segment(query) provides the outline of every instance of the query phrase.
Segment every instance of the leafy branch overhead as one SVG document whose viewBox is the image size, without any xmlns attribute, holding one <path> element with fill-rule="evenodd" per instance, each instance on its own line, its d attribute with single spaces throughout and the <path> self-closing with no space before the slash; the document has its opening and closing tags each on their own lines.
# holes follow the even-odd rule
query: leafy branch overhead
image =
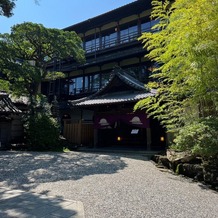
<svg viewBox="0 0 218 218">
<path fill-rule="evenodd" d="M 154 28 L 154 33 L 143 33 L 139 40 L 141 40 L 145 49 L 148 51 L 147 58 L 156 63 L 156 66 L 151 77 L 152 79 L 148 86 L 157 90 L 156 96 L 153 96 L 140 101 L 135 105 L 135 109 L 145 109 L 148 114 L 153 117 L 159 119 L 169 132 L 173 132 L 175 137 L 173 146 L 177 149 L 186 150 L 190 150 L 194 153 L 204 156 L 214 156 L 218 155 L 218 121 L 217 119 L 218 111 L 218 21 L 217 17 L 218 11 L 218 0 L 189 0 L 165 1 L 152 0 L 153 7 L 151 17 L 151 19 L 156 19 L 160 22 Z"/>
<path fill-rule="evenodd" d="M 148 50 L 146 57 L 157 63 L 159 67 L 154 70 L 152 77 L 154 81 L 148 85 L 153 88 L 157 88 L 157 96 L 145 99 L 137 104 L 134 108 L 146 108 L 150 115 L 157 117 L 168 129 L 168 130 L 183 126 L 187 120 L 192 120 L 200 116 L 217 116 L 218 96 L 218 22 L 217 16 L 218 12 L 218 0 L 179 0 L 171 2 L 166 0 L 162 1 L 152 0 L 153 9 L 151 16 L 152 19 L 156 19 L 160 22 L 153 28 L 157 30 L 152 33 L 143 33 L 139 40 L 142 41 L 144 48 Z"/>
<path fill-rule="evenodd" d="M 0 16 L 10 17 L 13 16 L 13 10 L 16 6 L 15 1 L 17 0 L 0 0 Z M 34 0 L 36 4 L 39 4 L 39 1 L 38 0 Z"/>
<path fill-rule="evenodd" d="M 15 6 L 15 1 L 17 0 L 0 0 L 0 15 L 2 16 L 11 17 L 13 14 L 13 12 L 12 12 Z"/>
</svg>

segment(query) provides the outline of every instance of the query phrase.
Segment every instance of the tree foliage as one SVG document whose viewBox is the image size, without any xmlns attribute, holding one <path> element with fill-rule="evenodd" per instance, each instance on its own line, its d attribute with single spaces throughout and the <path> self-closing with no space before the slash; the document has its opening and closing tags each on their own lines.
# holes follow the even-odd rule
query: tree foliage
<svg viewBox="0 0 218 218">
<path fill-rule="evenodd" d="M 0 35 L 0 70 L 7 78 L 7 80 L 11 82 L 11 88 L 16 95 L 28 95 L 33 109 L 34 104 L 39 94 L 40 84 L 44 79 L 48 78 L 50 74 L 47 70 L 48 65 L 57 59 L 72 58 L 79 62 L 84 62 L 84 51 L 81 46 L 81 40 L 75 32 L 71 32 L 49 28 L 45 28 L 44 25 L 27 22 L 13 26 L 10 34 L 4 34 Z"/>
<path fill-rule="evenodd" d="M 30 145 L 31 150 L 53 150 L 58 146 L 59 140 L 59 126 L 57 120 L 51 117 L 47 114 L 37 114 L 33 116 L 28 120 L 27 137 L 29 147 Z"/>
<path fill-rule="evenodd" d="M 204 156 L 218 155 L 218 145 L 217 141 L 218 129 L 218 121 L 217 119 L 218 111 L 218 21 L 217 17 L 218 11 L 218 0 L 181 0 L 171 1 L 165 0 L 161 1 L 157 0 L 152 1 L 153 8 L 151 16 L 152 19 L 156 19 L 160 22 L 154 28 L 154 33 L 143 33 L 139 40 L 142 40 L 144 48 L 148 50 L 147 57 L 159 66 L 153 71 L 152 80 L 147 86 L 157 89 L 156 95 L 145 99 L 139 102 L 135 105 L 135 109 L 145 109 L 149 115 L 158 118 L 168 131 L 173 132 L 175 137 L 174 143 L 174 147 L 184 150 L 188 149 L 195 153 Z"/>
<path fill-rule="evenodd" d="M 199 155 L 203 157 L 208 157 L 216 155 L 218 155 L 218 119 L 213 117 L 213 118 L 208 117 L 208 118 L 201 119 L 188 124 L 179 130 L 179 134 L 177 136 L 174 141 L 174 144 L 170 147 L 176 150 L 191 150 L 193 154 Z"/>
<path fill-rule="evenodd" d="M 0 16 L 11 17 L 13 14 L 13 9 L 14 9 L 16 5 L 15 2 L 17 0 L 0 0 Z M 35 3 L 38 4 L 39 4 L 38 0 L 35 0 Z"/>
<path fill-rule="evenodd" d="M 171 3 L 167 0 L 164 1 L 154 0 L 152 2 L 153 8 L 151 18 L 159 20 L 159 23 L 154 28 L 156 31 L 152 33 L 143 33 L 140 39 L 148 51 L 147 57 L 154 62 L 158 63 L 159 67 L 155 69 L 152 76 L 155 82 L 149 84 L 150 88 L 157 88 L 157 95 L 138 102 L 135 108 L 145 108 L 149 114 L 157 118 L 170 130 L 184 126 L 185 123 L 197 118 L 217 115 L 218 97 L 218 23 L 217 15 L 218 13 L 218 0 L 178 0 Z"/>
<path fill-rule="evenodd" d="M 11 17 L 13 15 L 12 10 L 13 10 L 15 6 L 15 1 L 17 0 L 0 0 L 0 15 L 2 16 Z"/>
</svg>

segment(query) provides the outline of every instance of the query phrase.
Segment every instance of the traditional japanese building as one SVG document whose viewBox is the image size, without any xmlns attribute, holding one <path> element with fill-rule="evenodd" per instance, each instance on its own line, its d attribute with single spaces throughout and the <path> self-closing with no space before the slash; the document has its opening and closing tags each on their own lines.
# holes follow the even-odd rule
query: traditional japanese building
<svg viewBox="0 0 218 218">
<path fill-rule="evenodd" d="M 3 149 L 8 149 L 10 144 L 13 140 L 17 141 L 23 138 L 23 127 L 21 119 L 21 112 L 14 104 L 11 100 L 8 94 L 4 92 L 0 92 L 0 150 Z"/>
<path fill-rule="evenodd" d="M 138 39 L 143 32 L 150 32 L 157 21 L 150 19 L 151 7 L 151 0 L 138 0 L 121 7 L 71 26 L 63 29 L 67 31 L 75 31 L 81 38 L 83 42 L 83 47 L 86 52 L 86 64 L 78 64 L 71 58 L 64 60 L 55 60 L 53 64 L 48 70 L 56 70 L 64 72 L 67 78 L 47 82 L 42 85 L 42 92 L 47 95 L 51 102 L 55 95 L 59 103 L 60 117 L 64 126 L 63 133 L 69 140 L 75 143 L 80 144 L 98 147 L 107 146 L 120 146 L 124 148 L 130 147 L 134 149 L 160 150 L 164 149 L 166 142 L 165 132 L 158 122 L 158 121 L 147 117 L 144 111 L 133 112 L 133 108 L 136 102 L 153 94 L 151 91 L 146 88 L 154 64 L 145 58 L 146 50 Z"/>
</svg>

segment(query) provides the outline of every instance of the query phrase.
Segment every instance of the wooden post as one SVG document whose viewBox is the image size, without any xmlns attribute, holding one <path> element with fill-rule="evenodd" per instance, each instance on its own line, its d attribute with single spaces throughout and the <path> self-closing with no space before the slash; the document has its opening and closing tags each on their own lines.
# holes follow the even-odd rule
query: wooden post
<svg viewBox="0 0 218 218">
<path fill-rule="evenodd" d="M 78 126 L 78 136 L 79 142 L 78 140 L 79 145 L 82 145 L 82 121 L 80 118 Z"/>
<path fill-rule="evenodd" d="M 97 148 L 98 138 L 98 130 L 94 128 L 94 148 Z"/>
<path fill-rule="evenodd" d="M 151 149 L 151 129 L 150 128 L 146 128 L 147 140 L 147 150 L 150 151 Z"/>
</svg>

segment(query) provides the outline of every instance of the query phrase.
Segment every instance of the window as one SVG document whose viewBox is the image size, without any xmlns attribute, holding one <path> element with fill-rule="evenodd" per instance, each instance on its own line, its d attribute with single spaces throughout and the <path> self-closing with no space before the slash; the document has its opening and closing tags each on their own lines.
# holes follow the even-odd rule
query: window
<svg viewBox="0 0 218 218">
<path fill-rule="evenodd" d="M 80 77 L 72 79 L 69 85 L 69 94 L 73 95 L 76 94 L 81 93 L 83 90 L 83 77 Z"/>
<path fill-rule="evenodd" d="M 95 40 L 94 39 L 86 42 L 85 43 L 85 49 L 87 53 L 92 52 L 95 50 Z"/>
<path fill-rule="evenodd" d="M 150 26 L 150 21 L 146 22 L 141 24 L 141 30 L 142 34 L 144 32 L 150 32 L 151 24 Z"/>
<path fill-rule="evenodd" d="M 128 29 L 123 29 L 125 30 L 121 30 L 120 33 L 120 43 L 124 43 L 128 42 Z"/>
<path fill-rule="evenodd" d="M 97 50 L 99 50 L 100 44 L 100 39 L 98 38 L 94 39 L 93 39 L 85 42 L 85 49 L 87 53 L 93 52 Z"/>
<path fill-rule="evenodd" d="M 108 48 L 116 45 L 117 41 L 117 32 L 112 32 L 114 33 L 108 33 L 107 35 L 103 35 L 102 38 L 102 48 Z"/>
<path fill-rule="evenodd" d="M 129 39 L 130 41 L 135 40 L 137 39 L 138 33 L 138 27 L 136 26 L 132 26 L 128 28 L 129 35 Z"/>
<path fill-rule="evenodd" d="M 124 43 L 132 41 L 137 39 L 138 35 L 138 27 L 137 25 L 133 25 L 131 26 L 130 26 L 121 30 L 120 33 L 120 43 Z"/>
<path fill-rule="evenodd" d="M 151 28 L 160 22 L 158 21 L 160 20 L 153 20 L 149 23 L 151 23 Z M 150 30 L 153 32 L 158 31 L 156 30 Z"/>
<path fill-rule="evenodd" d="M 99 90 L 100 86 L 100 74 L 93 74 L 95 75 L 90 75 L 83 77 L 79 77 L 70 79 L 69 82 L 69 93 L 70 95 L 74 95 L 86 92 L 94 92 Z"/>
<path fill-rule="evenodd" d="M 148 83 L 150 74 L 151 74 L 150 70 L 148 69 L 150 65 L 149 62 L 146 66 L 144 65 L 139 66 L 135 67 L 131 67 L 126 69 L 126 71 L 127 73 L 135 78 L 140 81 L 146 84 Z"/>
<path fill-rule="evenodd" d="M 94 74 L 96 75 L 91 75 L 90 78 L 90 89 L 91 91 L 95 91 L 99 90 L 100 86 L 100 74 Z"/>
<path fill-rule="evenodd" d="M 160 21 L 156 20 L 152 20 L 150 21 L 146 21 L 141 24 L 141 30 L 142 34 L 144 32 L 148 32 L 155 31 L 150 29 Z"/>
<path fill-rule="evenodd" d="M 89 76 L 85 76 L 84 81 L 84 90 L 85 92 L 89 91 L 90 87 L 89 84 L 90 86 L 90 77 Z"/>
</svg>

